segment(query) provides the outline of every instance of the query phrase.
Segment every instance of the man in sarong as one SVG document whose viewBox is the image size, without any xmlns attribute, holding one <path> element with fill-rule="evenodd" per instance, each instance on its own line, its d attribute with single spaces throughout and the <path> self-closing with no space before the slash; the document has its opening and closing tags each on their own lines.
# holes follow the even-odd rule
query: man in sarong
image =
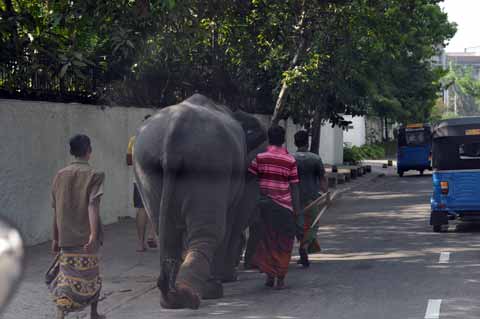
<svg viewBox="0 0 480 319">
<path fill-rule="evenodd" d="M 100 319 L 105 317 L 97 312 L 97 307 L 102 283 L 99 274 L 99 262 L 97 254 L 102 241 L 102 231 L 99 213 L 100 200 L 103 192 L 104 173 L 96 170 L 88 164 L 92 151 L 89 137 L 85 135 L 76 135 L 70 139 L 70 152 L 75 158 L 71 164 L 58 172 L 53 180 L 52 195 L 52 206 L 54 211 L 52 251 L 58 254 L 58 272 L 53 280 L 49 284 L 49 289 L 57 308 L 57 319 L 63 319 L 67 313 L 79 311 L 91 305 L 91 319 Z"/>
<path fill-rule="evenodd" d="M 269 145 L 266 152 L 258 154 L 251 164 L 249 170 L 253 174 L 257 175 L 262 195 L 259 203 L 260 219 L 258 225 L 259 239 L 251 264 L 267 275 L 265 286 L 281 289 L 285 287 L 284 279 L 288 271 L 295 234 L 295 215 L 298 215 L 300 210 L 297 166 L 294 157 L 282 146 L 285 141 L 285 130 L 279 126 L 272 126 L 268 131 Z"/>
<path fill-rule="evenodd" d="M 318 205 L 313 205 L 306 209 L 314 200 L 320 196 L 319 192 L 324 193 L 328 191 L 328 182 L 326 178 L 324 166 L 320 156 L 314 153 L 308 151 L 309 137 L 307 132 L 302 130 L 297 132 L 294 137 L 295 143 L 298 149 L 293 155 L 297 162 L 298 172 L 300 179 L 300 204 L 303 209 L 301 213 L 297 217 L 297 224 L 300 229 L 300 234 L 297 236 L 300 242 L 299 252 L 300 258 L 299 262 L 304 268 L 309 267 L 308 253 L 320 252 L 320 247 L 317 240 L 318 222 L 313 225 L 312 224 L 316 219 L 320 211 Z"/>
</svg>

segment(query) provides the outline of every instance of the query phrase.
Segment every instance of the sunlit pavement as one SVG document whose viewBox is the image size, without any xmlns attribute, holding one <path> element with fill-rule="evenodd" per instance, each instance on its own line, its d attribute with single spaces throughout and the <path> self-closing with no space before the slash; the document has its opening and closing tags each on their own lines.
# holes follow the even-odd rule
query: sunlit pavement
<svg viewBox="0 0 480 319">
<path fill-rule="evenodd" d="M 308 270 L 299 268 L 293 259 L 287 281 L 288 289 L 279 292 L 263 287 L 263 276 L 254 271 L 241 271 L 238 282 L 225 285 L 225 298 L 214 301 L 204 301 L 200 310 L 162 310 L 159 305 L 159 293 L 154 287 L 158 264 L 157 252 L 151 251 L 144 254 L 135 253 L 135 230 L 132 222 L 116 224 L 107 230 L 107 243 L 104 250 L 103 269 L 105 284 L 105 298 L 100 307 L 111 318 L 121 319 L 172 318 L 284 318 L 354 318 L 377 319 L 404 318 L 450 318 L 467 319 L 480 317 L 480 307 L 476 299 L 480 292 L 480 226 L 468 224 L 452 225 L 448 233 L 433 233 L 428 223 L 431 176 L 421 177 L 409 172 L 402 178 L 395 176 L 394 166 L 386 169 L 374 168 L 374 174 L 385 173 L 386 177 L 370 180 L 364 177 L 349 186 L 353 189 L 339 197 L 321 219 L 320 236 L 323 252 L 311 256 L 312 264 Z M 49 261 L 47 245 L 31 248 L 26 277 L 19 293 L 3 318 L 52 318 L 53 307 L 43 284 L 43 273 Z"/>
</svg>

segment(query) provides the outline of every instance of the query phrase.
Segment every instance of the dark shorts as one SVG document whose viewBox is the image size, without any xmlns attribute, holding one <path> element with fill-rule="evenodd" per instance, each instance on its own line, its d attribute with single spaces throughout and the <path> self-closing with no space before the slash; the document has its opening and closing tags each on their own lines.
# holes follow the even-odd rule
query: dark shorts
<svg viewBox="0 0 480 319">
<path fill-rule="evenodd" d="M 134 206 L 134 208 L 144 208 L 144 206 L 137 186 L 134 182 L 133 200 Z"/>
</svg>

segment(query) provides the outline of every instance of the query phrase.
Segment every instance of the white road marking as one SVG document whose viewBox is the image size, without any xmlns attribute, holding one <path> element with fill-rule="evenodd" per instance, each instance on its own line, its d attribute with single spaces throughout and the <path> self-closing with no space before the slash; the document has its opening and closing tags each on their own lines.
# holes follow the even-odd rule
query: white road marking
<svg viewBox="0 0 480 319">
<path fill-rule="evenodd" d="M 430 299 L 428 303 L 427 309 L 425 315 L 424 319 L 438 319 L 440 315 L 440 308 L 442 300 L 440 299 Z"/>
<path fill-rule="evenodd" d="M 449 263 L 450 256 L 450 252 L 442 252 L 440 253 L 439 262 L 440 264 L 444 264 Z"/>
</svg>

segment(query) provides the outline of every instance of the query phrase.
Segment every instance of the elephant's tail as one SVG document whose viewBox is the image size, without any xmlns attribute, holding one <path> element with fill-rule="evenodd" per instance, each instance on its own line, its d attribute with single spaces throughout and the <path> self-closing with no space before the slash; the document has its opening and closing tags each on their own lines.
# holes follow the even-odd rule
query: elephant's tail
<svg viewBox="0 0 480 319">
<path fill-rule="evenodd" d="M 173 208 L 173 204 L 175 199 L 175 192 L 177 172 L 178 172 L 180 165 L 180 159 L 174 157 L 173 153 L 167 152 L 165 153 L 169 154 L 164 160 L 162 164 L 162 181 L 162 187 L 159 211 L 159 238 L 160 252 L 161 256 L 165 250 L 165 242 L 164 238 L 166 230 L 166 226 L 167 214 L 175 213 Z"/>
</svg>

